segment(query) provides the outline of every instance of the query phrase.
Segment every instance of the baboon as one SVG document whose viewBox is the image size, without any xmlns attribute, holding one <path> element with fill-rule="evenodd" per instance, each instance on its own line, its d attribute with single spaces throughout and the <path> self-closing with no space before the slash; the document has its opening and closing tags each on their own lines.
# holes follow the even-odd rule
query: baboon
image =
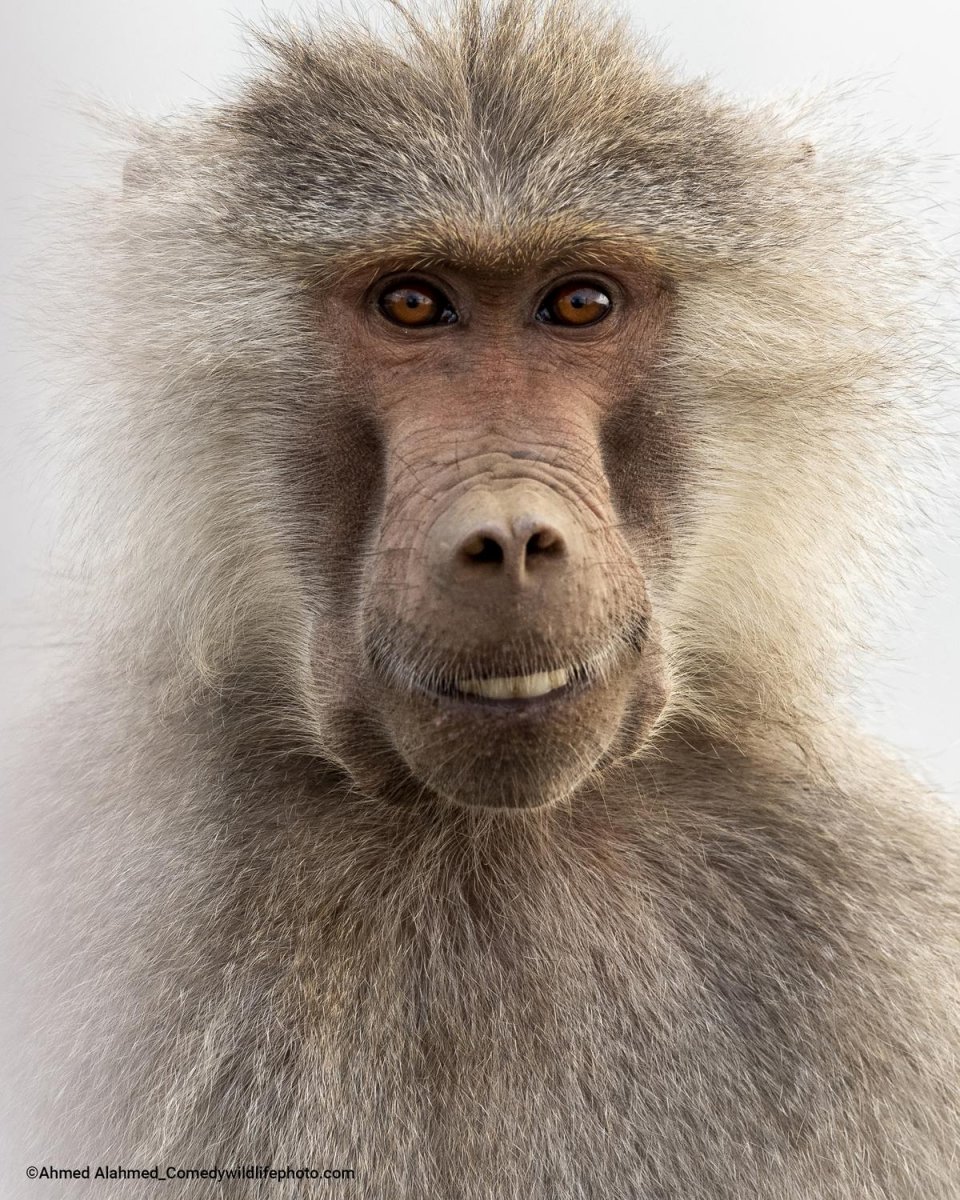
<svg viewBox="0 0 960 1200">
<path fill-rule="evenodd" d="M 27 757 L 23 1039 L 29 1063 L 13 1095 L 26 1112 L 23 1163 L 172 1171 L 164 1195 L 203 1198 L 349 1195 L 392 1200 L 958 1200 L 960 880 L 956 821 L 845 715 L 850 661 L 897 522 L 901 457 L 923 437 L 912 244 L 885 210 L 883 166 L 815 143 L 789 118 L 681 80 L 617 17 L 563 0 L 459 0 L 437 10 L 400 10 L 381 30 L 333 19 L 265 31 L 259 69 L 233 95 L 202 110 L 130 130 L 123 181 L 86 204 L 87 230 L 64 271 L 76 386 L 62 413 L 76 461 L 83 589 L 74 604 L 78 643 Z M 156 1182 L 137 1178 L 21 1185 L 25 1194 L 155 1196 Z M 320 1172 L 315 1178 L 190 1176 L 250 1166 Z"/>
</svg>

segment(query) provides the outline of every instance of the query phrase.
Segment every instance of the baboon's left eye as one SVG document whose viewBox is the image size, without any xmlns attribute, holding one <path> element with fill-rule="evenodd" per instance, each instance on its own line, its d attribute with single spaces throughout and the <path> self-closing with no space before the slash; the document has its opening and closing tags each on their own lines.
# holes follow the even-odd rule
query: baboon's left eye
<svg viewBox="0 0 960 1200">
<path fill-rule="evenodd" d="M 593 324 L 607 316 L 612 306 L 612 297 L 599 286 L 586 282 L 570 282 L 559 286 L 548 294 L 536 314 L 538 320 L 549 323 L 571 326 L 581 326 Z"/>
</svg>

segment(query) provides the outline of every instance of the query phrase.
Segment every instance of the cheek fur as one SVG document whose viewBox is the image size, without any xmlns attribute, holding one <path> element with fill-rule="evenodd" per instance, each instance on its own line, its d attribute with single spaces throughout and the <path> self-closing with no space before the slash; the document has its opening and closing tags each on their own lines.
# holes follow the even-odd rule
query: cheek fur
<svg viewBox="0 0 960 1200">
<path fill-rule="evenodd" d="M 673 556 L 675 534 L 689 505 L 687 461 L 690 435 L 679 412 L 657 396 L 654 383 L 620 400 L 608 415 L 601 428 L 601 449 L 612 500 L 623 537 L 638 552 L 645 571 L 668 568 Z"/>
<path fill-rule="evenodd" d="M 334 620 L 344 620 L 359 607 L 364 566 L 381 520 L 384 497 L 384 451 L 380 430 L 368 407 L 356 401 L 352 394 L 317 396 L 315 405 L 306 405 L 289 429 L 289 438 L 283 449 L 284 532 L 293 544 L 296 562 L 308 588 L 324 598 L 324 611 Z"/>
</svg>

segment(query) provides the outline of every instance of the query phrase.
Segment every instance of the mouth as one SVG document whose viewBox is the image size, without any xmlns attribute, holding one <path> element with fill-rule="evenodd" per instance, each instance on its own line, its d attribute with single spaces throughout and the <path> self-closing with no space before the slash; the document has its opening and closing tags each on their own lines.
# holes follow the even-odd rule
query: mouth
<svg viewBox="0 0 960 1200">
<path fill-rule="evenodd" d="M 420 674 L 393 659 L 372 654 L 371 664 L 377 677 L 383 682 L 406 693 L 418 695 L 444 707 L 466 707 L 517 713 L 541 709 L 575 697 L 606 677 L 612 665 L 604 656 L 586 662 L 550 668 L 524 674 L 492 675 L 467 670 L 448 675 L 433 671 Z"/>
<path fill-rule="evenodd" d="M 369 640 L 365 646 L 366 663 L 373 680 L 395 692 L 421 698 L 443 708 L 506 713 L 524 713 L 555 708 L 619 677 L 627 664 L 641 654 L 646 637 L 646 621 L 637 622 L 624 630 L 600 650 L 567 662 L 527 662 L 536 669 L 518 672 L 516 668 L 527 666 L 515 653 L 485 664 L 470 660 L 417 663 L 417 657 L 408 657 L 384 639 Z"/>
<path fill-rule="evenodd" d="M 550 671 L 544 671 L 526 675 L 500 676 L 478 679 L 468 679 L 459 686 L 460 693 L 471 696 L 494 701 L 517 699 L 536 699 L 567 688 L 571 678 L 575 677 L 576 672 L 567 668 Z"/>
<path fill-rule="evenodd" d="M 586 666 L 571 666 L 521 675 L 472 677 L 432 688 L 432 695 L 446 705 L 476 706 L 506 712 L 519 712 L 539 709 L 570 698 L 590 686 L 591 674 Z"/>
</svg>

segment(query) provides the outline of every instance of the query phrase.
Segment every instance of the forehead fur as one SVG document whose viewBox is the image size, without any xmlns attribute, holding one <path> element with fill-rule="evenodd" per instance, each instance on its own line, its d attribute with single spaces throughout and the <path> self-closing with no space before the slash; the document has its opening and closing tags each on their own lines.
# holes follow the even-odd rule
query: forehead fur
<svg viewBox="0 0 960 1200">
<path fill-rule="evenodd" d="M 259 37 L 270 55 L 266 70 L 214 121 L 235 161 L 236 192 L 229 222 L 240 231 L 255 210 L 259 228 L 248 232 L 318 256 L 333 254 L 383 259 L 387 246 L 400 259 L 424 262 L 442 260 L 505 270 L 573 254 L 585 258 L 642 251 L 666 265 L 746 256 L 804 231 L 794 201 L 809 189 L 806 147 L 765 121 L 719 102 L 698 82 L 680 85 L 621 21 L 562 2 L 543 6 L 524 0 L 485 7 L 467 1 L 422 19 L 406 10 L 392 34 L 380 35 L 351 25 L 300 31 L 286 26 Z"/>
</svg>

